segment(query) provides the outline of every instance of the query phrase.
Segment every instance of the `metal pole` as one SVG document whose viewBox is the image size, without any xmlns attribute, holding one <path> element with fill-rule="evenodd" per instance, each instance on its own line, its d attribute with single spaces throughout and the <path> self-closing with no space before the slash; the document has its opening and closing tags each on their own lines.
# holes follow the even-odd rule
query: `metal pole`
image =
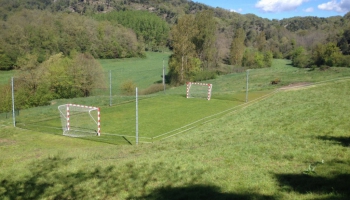
<svg viewBox="0 0 350 200">
<path fill-rule="evenodd" d="M 12 94 L 12 110 L 13 122 L 13 126 L 16 127 L 15 112 L 15 104 L 14 99 L 15 101 L 14 96 L 14 79 L 12 76 L 11 80 Z"/>
<path fill-rule="evenodd" d="M 109 75 L 110 89 L 110 101 L 109 106 L 112 106 L 112 79 L 111 70 L 109 70 Z"/>
<path fill-rule="evenodd" d="M 249 70 L 245 71 L 247 72 L 246 81 L 246 104 L 248 101 L 248 91 L 249 87 L 248 89 L 249 83 Z"/>
<path fill-rule="evenodd" d="M 163 85 L 164 91 L 165 93 L 165 87 L 166 89 L 165 84 L 165 70 L 164 61 L 164 57 L 163 59 Z"/>
<path fill-rule="evenodd" d="M 138 89 L 136 86 L 136 144 L 137 146 L 139 141 L 138 134 Z"/>
</svg>

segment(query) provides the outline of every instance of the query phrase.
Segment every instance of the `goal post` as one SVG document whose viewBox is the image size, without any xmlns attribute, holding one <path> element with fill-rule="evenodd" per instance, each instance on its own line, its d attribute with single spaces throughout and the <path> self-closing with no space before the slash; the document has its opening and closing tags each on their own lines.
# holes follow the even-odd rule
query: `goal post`
<svg viewBox="0 0 350 200">
<path fill-rule="evenodd" d="M 63 135 L 74 137 L 96 136 L 100 136 L 101 132 L 101 125 L 100 108 L 98 107 L 74 104 L 65 104 L 57 107 L 60 113 L 61 122 L 63 133 Z"/>
<path fill-rule="evenodd" d="M 187 87 L 186 97 L 189 98 L 205 98 L 208 100 L 212 99 L 211 98 L 212 90 L 212 84 L 206 83 L 190 82 L 188 82 L 186 83 Z"/>
</svg>

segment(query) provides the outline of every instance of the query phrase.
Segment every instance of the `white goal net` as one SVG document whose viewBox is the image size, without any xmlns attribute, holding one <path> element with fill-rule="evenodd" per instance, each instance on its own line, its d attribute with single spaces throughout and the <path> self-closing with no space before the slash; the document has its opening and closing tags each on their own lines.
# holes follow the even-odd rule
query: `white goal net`
<svg viewBox="0 0 350 200">
<path fill-rule="evenodd" d="M 187 82 L 187 92 L 186 97 L 189 98 L 205 98 L 208 100 L 212 99 L 211 98 L 212 88 L 212 84 L 205 83 Z"/>
<path fill-rule="evenodd" d="M 100 108 L 96 107 L 82 105 L 70 104 L 59 105 L 58 108 L 60 115 L 61 122 L 63 133 L 63 135 L 74 137 L 96 136 L 100 136 L 101 129 L 100 126 Z"/>
</svg>

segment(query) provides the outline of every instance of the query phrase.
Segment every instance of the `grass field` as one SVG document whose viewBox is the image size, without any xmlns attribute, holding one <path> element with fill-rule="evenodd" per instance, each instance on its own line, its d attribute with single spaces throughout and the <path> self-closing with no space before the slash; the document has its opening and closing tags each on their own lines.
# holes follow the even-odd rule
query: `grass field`
<svg viewBox="0 0 350 200">
<path fill-rule="evenodd" d="M 51 106 L 22 110 L 16 120 L 18 127 L 53 134 L 62 134 L 61 127 L 57 106 L 62 104 L 71 103 L 95 106 L 100 106 L 102 120 L 101 125 L 102 137 L 85 138 L 115 144 L 132 144 L 136 142 L 135 134 L 136 130 L 135 97 L 122 95 L 117 90 L 124 81 L 130 79 L 136 84 L 146 88 L 159 80 L 163 62 L 166 63 L 168 54 L 164 53 L 149 53 L 147 58 L 137 58 L 118 60 L 104 60 L 100 61 L 106 71 L 114 70 L 113 76 L 123 77 L 112 81 L 115 94 L 112 97 L 115 103 L 109 106 L 109 95 L 101 95 L 88 98 L 65 99 L 52 101 Z M 186 86 L 172 88 L 150 95 L 140 95 L 138 119 L 139 136 L 140 142 L 152 142 L 179 134 L 223 115 L 245 104 L 247 75 L 245 72 L 225 75 L 205 82 L 214 84 L 211 101 L 196 98 L 190 99 L 185 99 Z M 295 83 L 304 82 L 312 84 L 325 80 L 338 80 L 350 75 L 350 70 L 343 68 L 333 68 L 327 71 L 310 71 L 306 69 L 297 69 L 290 66 L 290 62 L 286 60 L 276 60 L 271 68 L 249 70 L 249 91 L 248 100 L 252 101 L 270 93 L 278 88 Z M 272 85 L 271 81 L 279 78 L 281 82 L 277 85 Z"/>
<path fill-rule="evenodd" d="M 0 127 L 1 147 L 0 198 L 5 199 L 185 199 L 348 199 L 350 195 L 348 185 L 350 178 L 349 120 L 350 81 L 339 81 L 338 82 L 305 89 L 278 92 L 269 98 L 188 131 L 184 134 L 157 143 L 134 146 L 120 145 L 118 146 L 54 135 L 44 134 L 29 130 L 16 129 L 8 126 Z M 313 170 L 308 170 L 309 165 L 323 160 L 324 164 L 320 164 Z"/>
<path fill-rule="evenodd" d="M 334 68 L 327 71 L 296 69 L 288 65 L 288 61 L 276 59 L 273 68 L 250 71 L 249 88 L 249 103 L 245 104 L 245 73 L 222 76 L 209 82 L 214 84 L 212 100 L 196 99 L 185 99 L 184 87 L 168 89 L 165 94 L 144 98 L 139 102 L 140 114 L 140 135 L 152 138 L 167 132 L 172 133 L 154 140 L 152 144 L 144 143 L 137 145 L 114 145 L 108 143 L 129 144 L 134 142 L 132 138 L 113 137 L 108 139 L 119 138 L 119 142 L 101 142 L 60 136 L 57 106 L 66 100 L 56 100 L 52 106 L 22 110 L 18 123 L 37 125 L 29 129 L 15 128 L 11 127 L 11 119 L 0 119 L 0 199 L 337 199 L 349 199 L 350 163 L 350 122 L 350 80 L 345 78 L 349 75 L 350 70 L 346 68 Z M 102 133 L 134 134 L 135 102 L 119 104 L 110 107 L 102 105 Z M 275 90 L 294 83 L 313 83 L 308 87 L 283 90 Z M 73 103 L 92 104 L 99 103 L 98 96 L 88 99 L 72 99 Z M 281 80 L 280 85 L 271 85 L 270 81 L 276 78 Z M 181 133 L 168 138 L 165 137 L 176 133 Z"/>
</svg>

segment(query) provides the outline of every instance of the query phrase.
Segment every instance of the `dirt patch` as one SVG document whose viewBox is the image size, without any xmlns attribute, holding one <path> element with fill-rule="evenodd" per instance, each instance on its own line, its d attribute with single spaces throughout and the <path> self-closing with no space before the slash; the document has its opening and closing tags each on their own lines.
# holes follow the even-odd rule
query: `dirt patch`
<svg viewBox="0 0 350 200">
<path fill-rule="evenodd" d="M 0 137 L 0 146 L 14 145 L 16 142 L 17 141 L 6 139 L 1 139 Z"/>
<path fill-rule="evenodd" d="M 305 87 L 310 86 L 313 84 L 309 82 L 298 82 L 296 83 L 292 83 L 286 86 L 281 87 L 280 89 L 283 90 L 294 90 L 301 89 Z"/>
</svg>

